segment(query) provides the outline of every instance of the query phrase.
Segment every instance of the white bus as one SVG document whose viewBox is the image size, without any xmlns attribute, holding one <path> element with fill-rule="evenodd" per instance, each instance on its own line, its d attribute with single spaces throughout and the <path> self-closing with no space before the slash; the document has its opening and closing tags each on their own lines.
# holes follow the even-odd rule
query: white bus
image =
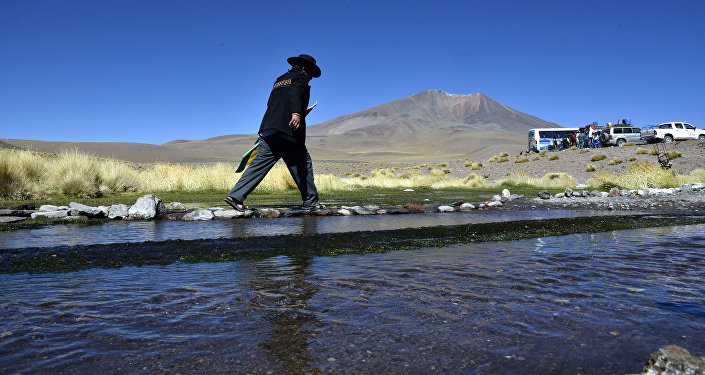
<svg viewBox="0 0 705 375">
<path fill-rule="evenodd" d="M 543 150 L 553 149 L 553 140 L 555 138 L 559 146 L 565 137 L 570 137 L 571 132 L 576 134 L 579 132 L 579 128 L 538 128 L 529 130 L 528 135 L 528 141 L 527 152 L 533 151 L 536 152 Z"/>
</svg>

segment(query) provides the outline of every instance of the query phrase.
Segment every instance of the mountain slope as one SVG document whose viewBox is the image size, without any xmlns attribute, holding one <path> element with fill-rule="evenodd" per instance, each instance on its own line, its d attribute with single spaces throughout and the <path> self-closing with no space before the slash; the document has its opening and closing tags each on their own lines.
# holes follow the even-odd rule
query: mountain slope
<svg viewBox="0 0 705 375">
<path fill-rule="evenodd" d="M 503 152 L 517 152 L 526 148 L 527 131 L 532 128 L 549 127 L 559 127 L 555 124 L 515 110 L 482 94 L 455 95 L 436 90 L 429 90 L 311 126 L 307 130 L 307 146 L 314 160 L 376 161 L 456 159 L 461 158 L 482 158 Z M 237 134 L 221 136 L 203 140 L 176 140 L 160 145 L 133 143 L 82 143 L 15 140 L 7 140 L 11 144 L 51 152 L 63 149 L 76 149 L 96 155 L 139 162 L 167 161 L 184 162 L 238 161 L 243 153 L 250 148 L 256 139 L 256 135 Z"/>
</svg>

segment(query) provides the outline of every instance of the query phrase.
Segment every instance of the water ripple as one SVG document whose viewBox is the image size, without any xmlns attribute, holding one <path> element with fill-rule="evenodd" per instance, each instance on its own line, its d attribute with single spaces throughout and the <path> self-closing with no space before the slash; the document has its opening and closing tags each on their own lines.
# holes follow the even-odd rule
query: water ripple
<svg viewBox="0 0 705 375">
<path fill-rule="evenodd" d="M 698 355 L 705 355 L 705 288 L 701 285 L 705 275 L 705 225 L 687 226 L 536 238 L 529 240 L 458 245 L 449 247 L 319 258 L 282 256 L 226 263 L 211 263 L 87 270 L 68 274 L 0 274 L 3 292 L 0 296 L 0 366 L 6 373 L 245 373 L 452 373 L 475 374 L 512 373 L 639 373 L 649 353 L 666 344 L 678 344 Z"/>
</svg>

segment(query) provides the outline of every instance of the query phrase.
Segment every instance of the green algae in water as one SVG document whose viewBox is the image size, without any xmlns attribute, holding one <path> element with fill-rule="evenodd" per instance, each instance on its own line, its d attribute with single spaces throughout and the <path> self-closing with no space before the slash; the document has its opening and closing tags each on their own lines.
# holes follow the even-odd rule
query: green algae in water
<svg viewBox="0 0 705 375">
<path fill-rule="evenodd" d="M 591 233 L 665 226 L 679 226 L 705 223 L 705 216 L 663 215 L 625 215 L 619 216 L 584 217 L 518 221 L 400 229 L 396 230 L 247 237 L 231 239 L 149 241 L 137 243 L 127 243 L 4 250 L 0 252 L 0 273 L 28 272 L 32 273 L 51 272 L 69 272 L 96 267 L 107 268 L 118 268 L 126 266 L 166 265 L 178 262 L 190 263 L 205 262 L 226 262 L 244 259 L 261 259 L 281 255 L 301 257 L 375 253 L 399 250 L 411 250 L 426 247 L 442 247 L 457 244 L 493 241 L 505 241 L 532 238 L 558 236 L 576 233 Z"/>
</svg>

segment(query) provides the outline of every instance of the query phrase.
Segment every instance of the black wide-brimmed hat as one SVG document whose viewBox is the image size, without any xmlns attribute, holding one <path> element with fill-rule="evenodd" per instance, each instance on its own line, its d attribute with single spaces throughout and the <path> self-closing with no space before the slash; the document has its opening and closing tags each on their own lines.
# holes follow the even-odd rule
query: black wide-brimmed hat
<svg viewBox="0 0 705 375">
<path fill-rule="evenodd" d="M 293 65 L 298 65 L 302 66 L 311 70 L 312 77 L 316 78 L 321 76 L 321 70 L 316 64 L 316 60 L 312 56 L 305 54 L 299 54 L 301 55 L 288 58 L 287 61 L 290 65 L 295 66 Z"/>
</svg>

